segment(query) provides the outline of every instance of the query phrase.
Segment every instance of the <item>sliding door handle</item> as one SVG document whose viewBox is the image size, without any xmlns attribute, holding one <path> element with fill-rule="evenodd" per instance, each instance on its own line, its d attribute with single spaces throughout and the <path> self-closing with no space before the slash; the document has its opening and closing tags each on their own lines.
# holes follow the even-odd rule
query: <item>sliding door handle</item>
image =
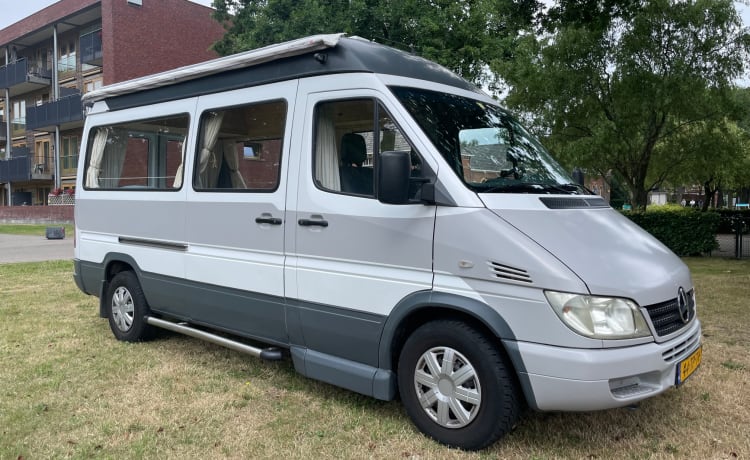
<svg viewBox="0 0 750 460">
<path fill-rule="evenodd" d="M 301 226 L 315 226 L 326 227 L 328 226 L 328 222 L 326 220 L 318 219 L 299 219 L 297 223 Z"/>
</svg>

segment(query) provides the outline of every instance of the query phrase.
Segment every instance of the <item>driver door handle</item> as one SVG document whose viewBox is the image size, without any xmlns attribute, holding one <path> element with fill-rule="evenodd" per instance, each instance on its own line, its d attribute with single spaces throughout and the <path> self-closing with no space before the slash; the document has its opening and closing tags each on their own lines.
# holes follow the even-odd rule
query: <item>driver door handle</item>
<svg viewBox="0 0 750 460">
<path fill-rule="evenodd" d="M 255 222 L 259 224 L 281 225 L 282 223 L 282 219 L 280 218 L 271 217 L 267 216 L 264 216 L 260 217 L 256 217 Z"/>
</svg>

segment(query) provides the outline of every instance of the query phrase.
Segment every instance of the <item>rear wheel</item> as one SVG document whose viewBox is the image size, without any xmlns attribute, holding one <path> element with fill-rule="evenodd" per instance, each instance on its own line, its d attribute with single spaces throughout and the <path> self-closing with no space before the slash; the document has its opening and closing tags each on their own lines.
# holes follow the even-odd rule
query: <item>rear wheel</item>
<svg viewBox="0 0 750 460">
<path fill-rule="evenodd" d="M 446 320 L 427 323 L 416 330 L 407 340 L 401 352 L 398 367 L 398 383 L 402 401 L 411 419 L 421 431 L 441 443 L 467 450 L 478 450 L 490 445 L 512 429 L 519 417 L 521 401 L 512 370 L 502 350 L 484 334 L 463 322 Z"/>
<path fill-rule="evenodd" d="M 111 330 L 118 340 L 132 342 L 147 340 L 153 336 L 153 327 L 148 325 L 144 318 L 150 311 L 141 287 L 135 274 L 131 271 L 124 271 L 117 274 L 110 282 L 107 293 L 107 314 Z"/>
</svg>

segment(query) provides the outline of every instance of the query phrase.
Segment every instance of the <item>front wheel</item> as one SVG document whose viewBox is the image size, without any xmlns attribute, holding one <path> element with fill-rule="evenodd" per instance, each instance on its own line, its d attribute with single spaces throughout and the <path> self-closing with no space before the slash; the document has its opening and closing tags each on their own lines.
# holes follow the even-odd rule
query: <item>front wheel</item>
<svg viewBox="0 0 750 460">
<path fill-rule="evenodd" d="M 144 318 L 150 311 L 138 279 L 132 271 L 123 271 L 114 276 L 109 284 L 107 292 L 107 314 L 111 330 L 118 340 L 130 342 L 135 342 L 147 340 L 153 336 L 153 327 L 147 324 Z"/>
<path fill-rule="evenodd" d="M 512 370 L 503 352 L 487 336 L 463 322 L 446 320 L 427 323 L 416 330 L 407 340 L 401 352 L 398 367 L 398 382 L 401 399 L 410 418 L 421 431 L 439 442 L 449 446 L 469 450 L 479 450 L 493 443 L 513 428 L 519 416 L 521 405 L 521 400 Z"/>
</svg>

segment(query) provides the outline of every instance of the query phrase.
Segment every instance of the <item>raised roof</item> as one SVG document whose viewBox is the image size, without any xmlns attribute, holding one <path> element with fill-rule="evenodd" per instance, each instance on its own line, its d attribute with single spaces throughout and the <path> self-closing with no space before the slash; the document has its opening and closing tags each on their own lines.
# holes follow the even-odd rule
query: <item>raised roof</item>
<svg viewBox="0 0 750 460">
<path fill-rule="evenodd" d="M 390 74 L 437 82 L 471 91 L 481 92 L 478 88 L 440 65 L 415 55 L 357 37 L 347 37 L 343 34 L 330 34 L 306 37 L 196 64 L 104 87 L 86 94 L 82 98 L 85 106 L 106 99 L 109 109 L 114 110 L 218 92 L 297 78 L 328 74 L 359 72 Z"/>
</svg>

